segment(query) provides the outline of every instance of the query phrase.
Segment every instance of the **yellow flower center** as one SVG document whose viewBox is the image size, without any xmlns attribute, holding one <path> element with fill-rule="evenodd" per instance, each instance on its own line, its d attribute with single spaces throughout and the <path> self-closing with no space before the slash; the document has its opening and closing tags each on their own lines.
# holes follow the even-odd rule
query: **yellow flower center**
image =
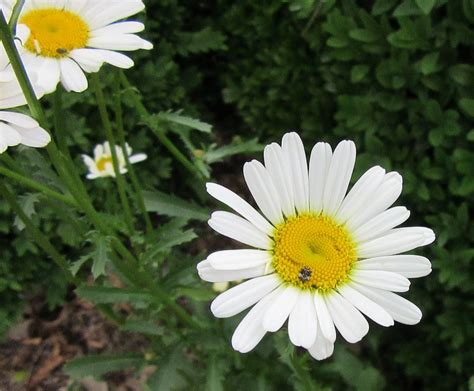
<svg viewBox="0 0 474 391">
<path fill-rule="evenodd" d="M 24 46 L 30 51 L 39 55 L 56 58 L 60 58 L 65 56 L 72 50 L 85 47 L 89 38 L 89 30 L 88 26 L 81 17 L 69 11 L 55 8 L 46 8 L 42 9 L 35 9 L 25 13 L 20 19 L 20 23 L 27 25 L 31 32 L 30 36 Z"/>
<path fill-rule="evenodd" d="M 99 171 L 105 171 L 106 164 L 112 164 L 112 157 L 110 156 L 106 156 L 101 158 L 97 161 L 96 165 Z"/>
<path fill-rule="evenodd" d="M 272 265 L 280 277 L 286 282 L 303 289 L 314 289 L 323 292 L 333 289 L 340 284 L 345 282 L 356 259 L 355 245 L 345 227 L 336 223 L 332 218 L 322 215 L 304 214 L 290 218 L 275 228 L 274 236 L 275 244 L 273 251 L 273 260 Z"/>
</svg>

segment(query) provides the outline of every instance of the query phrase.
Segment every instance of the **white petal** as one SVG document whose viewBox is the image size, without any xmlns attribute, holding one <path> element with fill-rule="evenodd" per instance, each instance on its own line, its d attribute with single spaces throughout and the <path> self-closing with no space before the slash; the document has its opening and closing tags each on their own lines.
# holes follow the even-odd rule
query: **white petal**
<svg viewBox="0 0 474 391">
<path fill-rule="evenodd" d="M 382 236 L 362 243 L 357 246 L 357 252 L 358 258 L 368 258 L 391 255 L 402 253 L 406 252 L 423 245 L 425 241 L 425 236 L 423 232 L 417 229 L 407 228 L 399 228 L 401 229 L 391 230 Z"/>
<path fill-rule="evenodd" d="M 142 153 L 138 154 L 136 154 L 128 157 L 131 164 L 134 164 L 143 161 L 147 159 L 147 155 Z M 125 161 L 122 152 L 122 156 L 121 159 L 123 162 L 124 165 L 125 163 Z"/>
<path fill-rule="evenodd" d="M 338 221 L 342 222 L 346 222 L 348 219 L 356 214 L 367 205 L 367 201 L 372 197 L 374 192 L 380 187 L 385 175 L 385 170 L 379 166 L 375 166 L 366 171 L 355 184 L 344 199 L 340 207 L 335 216 Z"/>
<path fill-rule="evenodd" d="M 338 293 L 337 292 L 333 292 L 327 295 L 325 299 L 328 305 L 328 308 L 335 325 L 345 340 L 351 343 L 355 343 L 359 341 L 367 334 L 369 327 L 367 321 L 355 307 Z"/>
<path fill-rule="evenodd" d="M 211 310 L 215 317 L 224 318 L 233 316 L 237 314 L 256 303 L 263 297 L 281 285 L 281 280 L 274 274 L 259 277 L 249 280 L 234 287 L 217 296 L 211 304 Z"/>
<path fill-rule="evenodd" d="M 22 142 L 21 141 L 21 137 L 19 133 L 12 127 L 2 122 L 0 122 L 0 145 L 2 145 L 1 152 L 2 152 L 7 149 L 8 146 L 13 146 L 17 145 Z"/>
<path fill-rule="evenodd" d="M 323 203 L 323 211 L 329 215 L 334 215 L 340 207 L 346 193 L 351 177 L 355 162 L 356 152 L 355 144 L 351 141 L 346 140 L 339 143 L 334 152 L 331 161 L 324 190 Z"/>
<path fill-rule="evenodd" d="M 309 171 L 309 196 L 310 208 L 312 212 L 317 213 L 321 212 L 323 207 L 323 200 L 324 190 L 332 157 L 332 151 L 330 145 L 326 143 L 320 142 L 314 146 L 310 156 Z"/>
<path fill-rule="evenodd" d="M 353 231 L 366 222 L 391 206 L 401 194 L 403 181 L 401 176 L 395 172 L 391 172 L 386 174 L 379 188 L 374 192 L 372 197 L 367 202 L 366 207 L 350 218 L 346 223 L 349 230 Z"/>
<path fill-rule="evenodd" d="M 218 251 L 211 254 L 207 258 L 213 268 L 220 270 L 234 270 L 245 269 L 265 265 L 271 262 L 272 258 L 271 254 L 267 251 L 247 249 L 242 249 L 240 250 L 228 250 Z"/>
<path fill-rule="evenodd" d="M 61 78 L 60 66 L 58 60 L 54 58 L 45 57 L 41 56 L 37 56 L 29 53 L 22 56 L 22 60 L 24 61 L 26 66 L 35 69 L 38 77 L 37 80 L 37 84 L 44 89 L 44 93 L 50 93 L 55 90 L 57 85 Z"/>
<path fill-rule="evenodd" d="M 296 208 L 300 213 L 309 210 L 309 187 L 308 168 L 304 146 L 301 139 L 297 133 L 293 132 L 284 135 L 282 141 L 282 149 L 287 163 L 290 164 L 293 187 L 294 201 Z"/>
<path fill-rule="evenodd" d="M 385 271 L 361 270 L 355 269 L 352 274 L 351 279 L 355 282 L 364 285 L 377 288 L 391 291 L 402 292 L 408 291 L 410 285 L 410 281 L 405 277 L 396 273 Z"/>
<path fill-rule="evenodd" d="M 31 128 L 25 128 L 15 127 L 17 131 L 21 137 L 21 143 L 26 146 L 39 148 L 44 147 L 51 141 L 51 137 L 49 133 L 41 127 Z"/>
<path fill-rule="evenodd" d="M 283 218 L 280 197 L 269 174 L 265 168 L 260 162 L 253 160 L 254 161 L 245 163 L 243 170 L 245 180 L 250 191 L 257 204 L 265 216 L 274 224 L 282 222 Z"/>
<path fill-rule="evenodd" d="M 69 53 L 69 57 L 76 61 L 85 72 L 91 73 L 98 72 L 102 65 L 104 61 L 96 49 L 80 48 L 82 49 L 74 49 Z"/>
<path fill-rule="evenodd" d="M 299 295 L 299 291 L 296 287 L 282 285 L 278 288 L 279 292 L 276 298 L 266 311 L 263 320 L 262 325 L 265 330 L 272 332 L 278 331 L 284 324 L 297 301 Z"/>
<path fill-rule="evenodd" d="M 120 22 L 111 24 L 106 26 L 92 31 L 90 34 L 91 37 L 94 37 L 102 35 L 108 35 L 130 33 L 137 33 L 143 31 L 145 27 L 143 23 L 138 22 L 134 21 L 126 21 L 124 22 Z"/>
<path fill-rule="evenodd" d="M 325 359 L 329 357 L 333 354 L 334 348 L 334 343 L 326 339 L 321 332 L 318 332 L 314 345 L 309 348 L 308 351 L 312 357 L 317 360 L 321 360 Z"/>
<path fill-rule="evenodd" d="M 221 211 L 213 213 L 208 223 L 216 232 L 243 243 L 256 248 L 269 249 L 272 247 L 272 243 L 271 239 L 259 230 L 252 224 L 246 220 L 232 213 Z"/>
<path fill-rule="evenodd" d="M 391 229 L 405 222 L 410 217 L 410 213 L 405 207 L 399 206 L 388 209 L 374 217 L 356 229 L 352 234 L 354 240 L 360 243 L 377 237 L 384 234 Z"/>
<path fill-rule="evenodd" d="M 112 2 L 108 1 L 102 2 L 96 2 L 96 7 L 90 7 L 85 11 L 85 15 L 88 24 L 92 30 L 96 30 L 98 28 L 128 17 L 138 13 L 144 9 L 145 7 L 144 3 L 140 0 L 122 0 L 120 1 Z"/>
<path fill-rule="evenodd" d="M 334 342 L 336 338 L 336 333 L 333 321 L 328 309 L 326 302 L 325 297 L 318 293 L 315 293 L 313 298 L 314 300 L 315 306 L 320 327 L 320 330 L 326 339 L 327 339 L 331 342 Z"/>
<path fill-rule="evenodd" d="M 394 272 L 409 278 L 422 277 L 428 275 L 431 271 L 431 263 L 427 258 L 415 255 L 395 255 L 389 256 L 365 259 L 357 262 L 357 270 L 381 270 Z"/>
<path fill-rule="evenodd" d="M 422 314 L 419 308 L 408 300 L 394 293 L 387 291 L 374 288 L 370 288 L 359 284 L 352 284 L 353 287 L 363 294 L 384 308 L 393 318 L 396 321 L 404 324 L 411 325 L 417 324 L 421 320 Z"/>
<path fill-rule="evenodd" d="M 295 214 L 294 198 L 291 178 L 290 163 L 286 161 L 281 147 L 277 143 L 273 143 L 266 146 L 264 152 L 264 160 L 265 166 L 272 179 L 281 200 L 281 207 L 285 216 L 291 216 Z"/>
<path fill-rule="evenodd" d="M 87 80 L 83 72 L 77 63 L 72 60 L 68 58 L 64 58 L 59 62 L 61 75 L 61 82 L 66 90 L 69 91 L 81 92 L 86 90 L 88 86 Z"/>
<path fill-rule="evenodd" d="M 93 48 L 112 50 L 131 51 L 141 49 L 150 49 L 154 46 L 151 43 L 143 39 L 136 35 L 132 34 L 121 34 L 119 35 L 103 35 L 92 37 L 88 40 L 87 46 Z"/>
<path fill-rule="evenodd" d="M 212 183 L 207 183 L 206 186 L 207 191 L 211 196 L 227 205 L 246 219 L 267 235 L 271 235 L 274 229 L 272 225 L 264 218 L 248 203 L 239 196 L 230 190 L 220 185 Z"/>
<path fill-rule="evenodd" d="M 250 310 L 237 327 L 232 337 L 232 345 L 235 350 L 245 354 L 250 351 L 259 343 L 266 333 L 262 326 L 262 319 L 267 309 L 272 303 L 276 296 L 276 290 L 262 298 L 251 310 Z"/>
<path fill-rule="evenodd" d="M 346 299 L 351 303 L 360 311 L 368 317 L 377 323 L 381 325 L 386 327 L 391 326 L 394 324 L 393 318 L 389 314 L 384 308 L 372 301 L 350 286 L 350 284 L 346 284 L 338 289 L 339 293 Z"/>
<path fill-rule="evenodd" d="M 21 113 L 2 111 L 0 111 L 0 120 L 16 125 L 23 128 L 35 128 L 39 126 L 38 122 L 29 116 Z"/>
<path fill-rule="evenodd" d="M 212 282 L 222 282 L 235 281 L 252 278 L 263 276 L 273 272 L 272 268 L 265 265 L 260 266 L 252 268 L 236 270 L 219 270 L 215 269 L 210 265 L 209 261 L 205 260 L 200 262 L 197 266 L 198 273 L 201 279 L 205 281 Z"/>
<path fill-rule="evenodd" d="M 302 291 L 299 295 L 298 300 L 289 316 L 288 331 L 291 342 L 296 346 L 301 346 L 308 349 L 315 343 L 318 330 L 317 328 L 318 322 L 316 310 L 312 293 L 308 291 Z"/>
</svg>

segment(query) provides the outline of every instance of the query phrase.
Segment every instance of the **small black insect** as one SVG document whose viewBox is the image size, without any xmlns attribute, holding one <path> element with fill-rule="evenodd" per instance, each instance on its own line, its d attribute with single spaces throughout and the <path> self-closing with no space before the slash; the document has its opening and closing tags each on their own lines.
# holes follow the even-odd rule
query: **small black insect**
<svg viewBox="0 0 474 391">
<path fill-rule="evenodd" d="M 312 270 L 308 267 L 306 266 L 302 268 L 301 268 L 298 275 L 299 280 L 303 282 L 306 282 L 310 280 L 312 274 Z"/>
<path fill-rule="evenodd" d="M 68 50 L 64 48 L 57 48 L 56 51 L 58 54 L 63 55 L 68 53 Z"/>
</svg>

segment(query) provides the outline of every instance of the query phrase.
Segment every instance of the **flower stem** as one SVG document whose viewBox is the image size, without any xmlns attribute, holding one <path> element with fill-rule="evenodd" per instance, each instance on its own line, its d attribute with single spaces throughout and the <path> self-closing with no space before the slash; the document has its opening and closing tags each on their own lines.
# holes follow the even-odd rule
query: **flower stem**
<svg viewBox="0 0 474 391">
<path fill-rule="evenodd" d="M 75 200 L 72 198 L 55 191 L 45 186 L 40 183 L 33 180 L 17 173 L 5 167 L 0 167 L 0 174 L 10 178 L 30 188 L 38 191 L 48 196 L 64 203 L 73 207 L 77 207 L 78 206 Z"/>
<path fill-rule="evenodd" d="M 126 192 L 126 183 L 120 171 L 115 139 L 109 117 L 102 88 L 97 73 L 93 73 L 92 76 L 92 81 L 101 118 L 105 133 L 110 146 L 113 166 L 116 177 L 116 181 L 119 194 L 125 217 L 125 220 L 130 234 L 132 234 L 134 230 L 133 222 L 133 218 Z M 123 149 L 123 154 L 127 155 L 126 149 Z"/>
<path fill-rule="evenodd" d="M 160 141 L 177 160 L 190 172 L 195 175 L 201 176 L 200 172 L 194 165 L 174 144 L 166 135 L 160 128 L 151 129 L 155 135 Z M 130 90 L 132 93 L 133 102 L 140 116 L 145 118 L 150 116 L 146 108 L 141 101 L 139 94 L 135 91 L 123 72 L 121 72 L 121 77 L 122 83 L 125 88 Z"/>
<path fill-rule="evenodd" d="M 130 162 L 128 154 L 126 152 L 124 155 L 127 171 L 129 172 L 136 200 L 137 205 L 143 216 L 145 222 L 147 235 L 151 235 L 153 231 L 153 227 L 148 213 L 145 206 L 142 190 L 133 166 Z M 116 79 L 114 84 L 115 102 L 115 115 L 118 137 L 122 150 L 126 151 L 126 141 L 123 120 L 123 114 L 121 100 L 121 95 L 119 73 L 116 73 Z"/>
<path fill-rule="evenodd" d="M 9 23 L 9 26 L 12 32 L 15 33 L 15 30 L 18 19 L 25 2 L 25 0 L 17 0 L 13 8 Z"/>
<path fill-rule="evenodd" d="M 60 151 L 71 160 L 71 158 L 66 140 L 65 133 L 65 127 L 63 119 L 62 96 L 62 88 L 57 88 L 53 95 L 53 101 L 54 123 L 54 128 L 55 134 Z"/>
</svg>

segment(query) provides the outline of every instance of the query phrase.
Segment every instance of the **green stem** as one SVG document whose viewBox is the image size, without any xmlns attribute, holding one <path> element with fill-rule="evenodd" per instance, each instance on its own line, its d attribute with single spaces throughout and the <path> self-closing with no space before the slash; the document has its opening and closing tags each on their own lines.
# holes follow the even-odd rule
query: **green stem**
<svg viewBox="0 0 474 391">
<path fill-rule="evenodd" d="M 0 8 L 0 37 L 8 57 L 17 77 L 19 83 L 22 89 L 31 112 L 33 116 L 39 121 L 41 125 L 45 125 L 46 121 L 42 110 L 37 99 L 32 86 L 27 76 L 23 65 L 21 61 L 10 30 L 9 29 L 2 10 Z"/>
<path fill-rule="evenodd" d="M 9 26 L 13 34 L 17 32 L 15 31 L 18 19 L 25 2 L 25 0 L 17 0 L 14 7 L 13 8 L 9 23 Z"/>
<path fill-rule="evenodd" d="M 63 118 L 62 95 L 62 88 L 57 88 L 53 95 L 53 101 L 54 123 L 54 128 L 58 146 L 61 152 L 70 159 L 70 155 L 65 135 L 65 126 Z"/>
<path fill-rule="evenodd" d="M 145 222 L 147 235 L 151 235 L 153 232 L 153 227 L 148 213 L 145 206 L 142 190 L 133 166 L 130 162 L 128 154 L 126 152 L 124 156 L 127 169 L 129 173 L 136 198 L 137 205 L 143 216 Z M 115 114 L 118 137 L 122 150 L 126 151 L 126 143 L 125 132 L 123 122 L 123 114 L 121 100 L 121 95 L 119 73 L 116 73 L 116 79 L 114 84 L 115 102 Z"/>
<path fill-rule="evenodd" d="M 68 263 L 49 241 L 47 237 L 36 227 L 17 202 L 14 196 L 0 180 L 0 192 L 11 206 L 13 210 L 22 221 L 24 224 L 26 229 L 33 237 L 36 242 L 53 260 L 64 272 L 69 282 L 77 284 L 79 282 L 70 272 Z"/>
<path fill-rule="evenodd" d="M 68 196 L 64 195 L 49 188 L 45 186 L 40 183 L 33 180 L 15 172 L 5 167 L 0 167 L 0 174 L 10 178 L 30 188 L 38 191 L 48 196 L 64 203 L 73 207 L 77 207 L 78 206 L 74 199 Z"/>
<path fill-rule="evenodd" d="M 151 130 L 159 140 L 178 161 L 190 172 L 195 175 L 201 176 L 200 172 L 194 165 L 174 144 L 166 135 L 161 129 L 157 128 Z M 145 118 L 150 116 L 146 108 L 141 101 L 139 95 L 133 88 L 123 72 L 121 72 L 121 78 L 123 86 L 131 91 L 131 95 L 136 109 L 140 116 Z"/>
<path fill-rule="evenodd" d="M 119 194 L 125 217 L 125 221 L 131 235 L 134 231 L 133 222 L 133 218 L 130 207 L 125 188 L 126 188 L 126 183 L 120 171 L 119 162 L 116 147 L 116 143 L 106 106 L 104 95 L 97 73 L 93 73 L 91 79 L 93 84 L 101 118 L 105 133 L 110 146 L 113 166 L 116 177 L 116 181 Z M 126 155 L 127 151 L 123 148 L 123 154 Z"/>
</svg>

